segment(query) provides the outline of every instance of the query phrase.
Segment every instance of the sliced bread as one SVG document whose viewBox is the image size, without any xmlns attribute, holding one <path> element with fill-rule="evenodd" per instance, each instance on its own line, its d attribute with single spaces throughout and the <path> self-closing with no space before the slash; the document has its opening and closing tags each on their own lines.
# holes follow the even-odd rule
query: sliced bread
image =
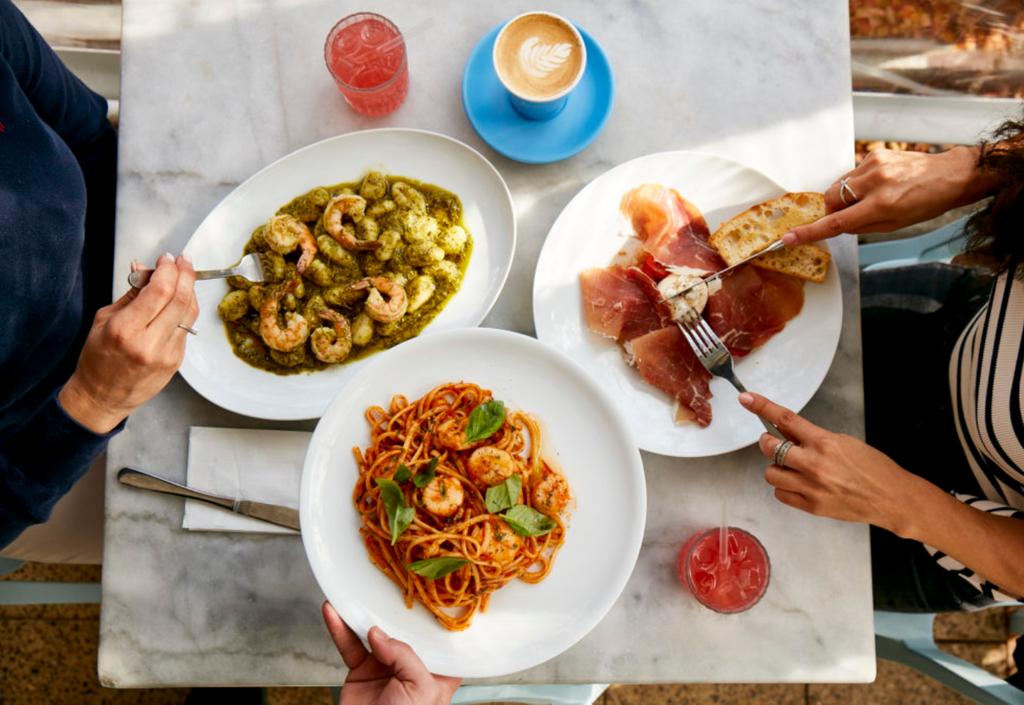
<svg viewBox="0 0 1024 705">
<path fill-rule="evenodd" d="M 723 223 L 710 237 L 709 241 L 727 264 L 731 265 L 752 255 L 773 243 L 794 227 L 815 221 L 825 215 L 824 197 L 821 193 L 803 192 L 787 194 L 754 206 Z M 787 274 L 801 279 L 819 283 L 825 281 L 831 256 L 825 248 L 814 244 L 803 244 L 769 253 L 752 261 L 752 265 Z"/>
</svg>

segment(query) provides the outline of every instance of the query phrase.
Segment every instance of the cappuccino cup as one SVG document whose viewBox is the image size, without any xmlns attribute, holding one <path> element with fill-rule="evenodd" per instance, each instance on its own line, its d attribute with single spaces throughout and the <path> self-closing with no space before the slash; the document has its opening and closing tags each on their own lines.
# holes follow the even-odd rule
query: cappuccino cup
<svg viewBox="0 0 1024 705">
<path fill-rule="evenodd" d="M 495 39 L 492 56 L 495 72 L 508 93 L 508 97 L 514 109 L 525 118 L 533 120 L 546 120 L 554 117 L 564 108 L 572 91 L 577 85 L 586 68 L 586 49 L 581 35 L 571 22 L 553 13 L 536 11 L 522 14 L 509 20 L 502 28 Z"/>
</svg>

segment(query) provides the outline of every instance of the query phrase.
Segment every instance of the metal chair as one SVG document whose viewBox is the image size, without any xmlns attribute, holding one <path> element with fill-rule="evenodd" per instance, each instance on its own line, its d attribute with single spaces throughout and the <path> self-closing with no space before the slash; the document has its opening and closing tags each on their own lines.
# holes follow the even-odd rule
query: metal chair
<svg viewBox="0 0 1024 705">
<path fill-rule="evenodd" d="M 858 251 L 861 269 L 866 271 L 911 265 L 922 262 L 948 261 L 962 250 L 960 239 L 966 218 L 962 218 L 923 235 L 896 240 L 859 245 Z"/>
<path fill-rule="evenodd" d="M 0 605 L 58 604 L 100 603 L 101 589 L 99 583 L 69 583 L 26 581 L 0 581 Z M 17 560 L 0 558 L 0 575 L 7 575 L 19 569 L 23 563 Z"/>
<path fill-rule="evenodd" d="M 875 611 L 876 652 L 878 657 L 906 665 L 927 675 L 961 695 L 983 705 L 1024 705 L 1024 692 L 994 675 L 977 666 L 938 649 L 933 636 L 934 614 L 903 613 Z M 1024 611 L 1015 614 L 1011 624 L 1011 632 L 1024 631 Z"/>
<path fill-rule="evenodd" d="M 577 685 L 533 685 L 463 686 L 459 688 L 452 700 L 452 705 L 471 705 L 477 703 L 501 702 L 522 703 L 526 705 L 591 705 L 607 688 L 608 684 L 581 684 Z"/>
</svg>

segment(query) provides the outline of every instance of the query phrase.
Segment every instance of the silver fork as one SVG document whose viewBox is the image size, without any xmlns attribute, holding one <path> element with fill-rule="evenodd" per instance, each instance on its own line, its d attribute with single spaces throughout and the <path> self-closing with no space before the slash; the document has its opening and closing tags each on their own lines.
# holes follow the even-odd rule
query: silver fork
<svg viewBox="0 0 1024 705">
<path fill-rule="evenodd" d="M 216 270 L 202 270 L 194 272 L 197 280 L 225 278 L 237 275 L 255 283 L 265 282 L 265 275 L 260 257 L 257 253 L 252 253 L 245 256 L 235 265 L 229 268 Z M 129 273 L 128 282 L 134 288 L 143 288 L 148 282 L 154 270 L 150 269 L 140 269 Z"/>
<path fill-rule="evenodd" d="M 703 318 L 691 309 L 681 322 L 677 319 L 676 323 L 701 363 L 712 375 L 727 379 L 740 393 L 748 391 L 735 374 L 732 356 L 723 342 Z M 775 424 L 762 417 L 759 417 L 768 433 L 783 441 L 788 440 Z"/>
</svg>

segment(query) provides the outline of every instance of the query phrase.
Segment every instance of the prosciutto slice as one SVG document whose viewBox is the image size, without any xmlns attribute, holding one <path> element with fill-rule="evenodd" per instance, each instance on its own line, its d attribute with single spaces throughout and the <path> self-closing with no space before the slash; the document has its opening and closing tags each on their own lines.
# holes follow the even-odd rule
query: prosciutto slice
<svg viewBox="0 0 1024 705">
<path fill-rule="evenodd" d="M 672 189 L 656 184 L 646 184 L 633 189 L 624 196 L 620 204 L 620 210 L 631 222 L 636 235 L 643 243 L 644 249 L 660 262 L 668 265 L 685 266 L 712 271 L 723 269 L 727 265 L 707 242 L 710 234 L 707 224 L 699 210 Z"/>
<path fill-rule="evenodd" d="M 663 323 L 650 299 L 622 266 L 612 266 L 607 268 L 594 268 L 583 271 L 579 274 L 585 320 L 588 328 L 594 332 L 622 342 L 663 327 Z"/>
<path fill-rule="evenodd" d="M 787 322 L 801 311 L 804 299 L 803 281 L 780 273 L 744 265 L 722 279 L 722 289 L 708 300 L 704 315 L 708 323 L 735 356 L 743 356 L 762 345 L 783 329 Z"/>
<path fill-rule="evenodd" d="M 632 353 L 634 366 L 645 381 L 668 394 L 676 400 L 675 417 L 676 422 L 694 421 L 702 427 L 708 426 L 712 418 L 710 402 L 712 395 L 709 387 L 710 375 L 693 353 L 679 329 L 672 325 L 631 340 L 626 348 Z"/>
</svg>

